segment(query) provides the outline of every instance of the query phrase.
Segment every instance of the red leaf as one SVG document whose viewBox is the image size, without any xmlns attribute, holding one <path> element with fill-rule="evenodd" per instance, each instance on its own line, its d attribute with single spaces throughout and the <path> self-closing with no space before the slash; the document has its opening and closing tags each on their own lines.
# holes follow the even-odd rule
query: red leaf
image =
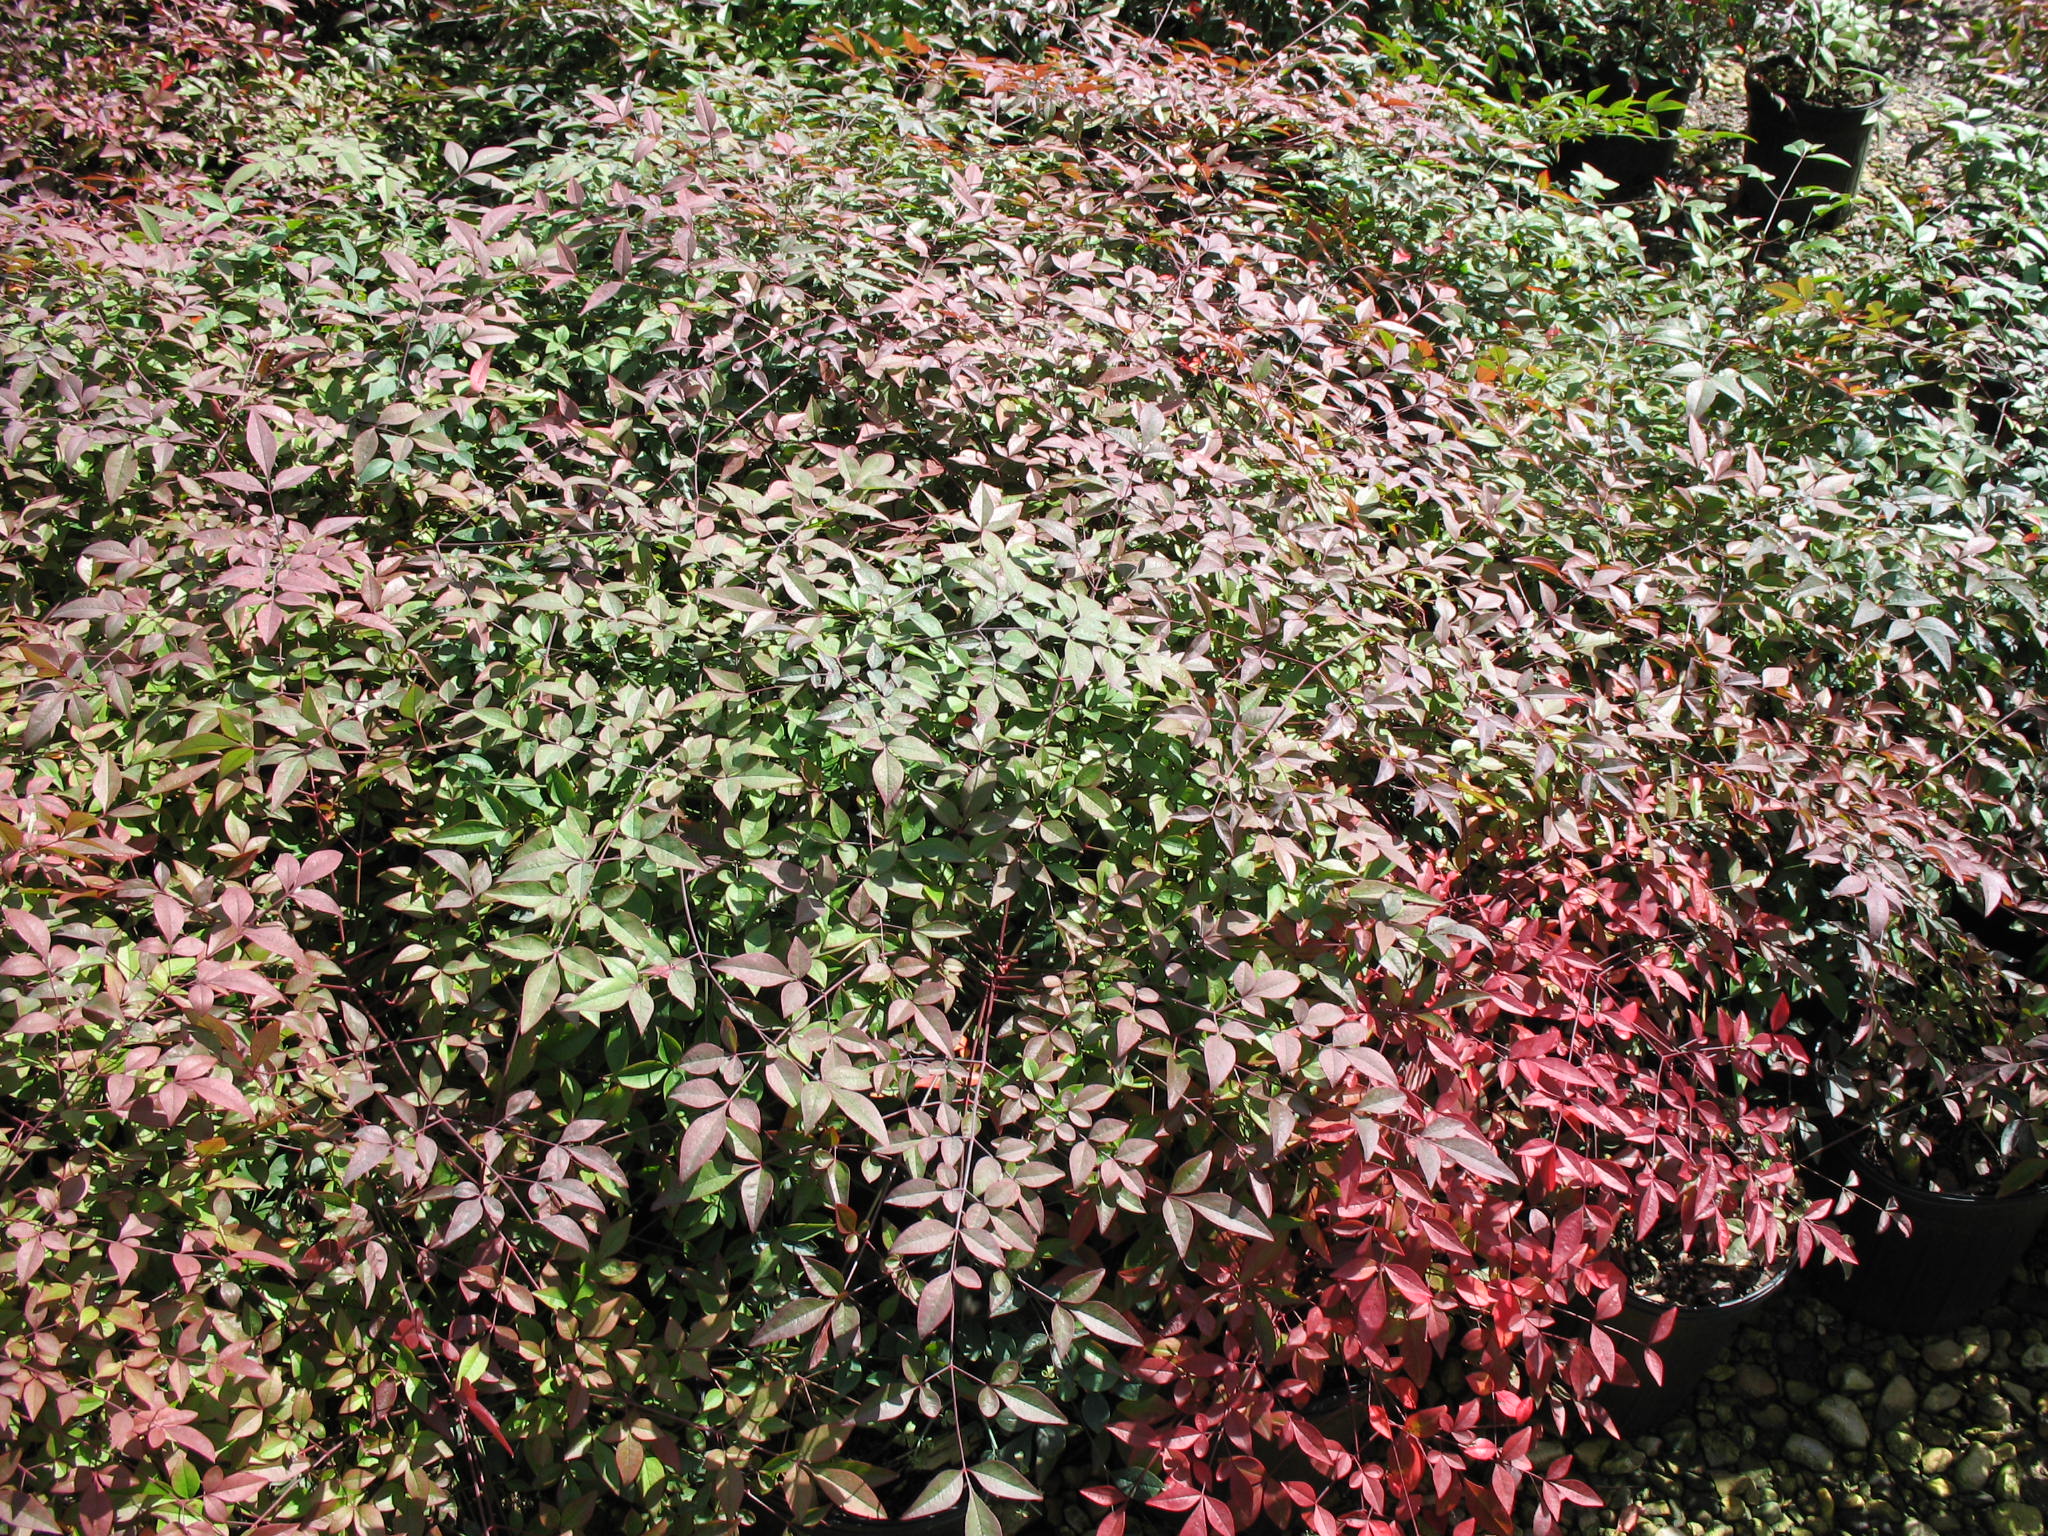
<svg viewBox="0 0 2048 1536">
<path fill-rule="evenodd" d="M 513 1448 L 507 1439 L 497 1419 L 479 1400 L 473 1383 L 464 1382 L 456 1388 L 455 1397 L 464 1410 L 482 1426 L 508 1455 L 514 1454 Z"/>
</svg>

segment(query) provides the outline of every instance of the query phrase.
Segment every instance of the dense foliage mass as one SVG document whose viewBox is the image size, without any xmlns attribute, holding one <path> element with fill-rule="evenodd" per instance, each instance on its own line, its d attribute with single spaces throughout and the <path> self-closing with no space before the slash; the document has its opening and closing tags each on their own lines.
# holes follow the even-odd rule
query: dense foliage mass
<svg viewBox="0 0 2048 1536">
<path fill-rule="evenodd" d="M 1845 1248 L 1794 1163 L 1811 1104 L 1912 1105 L 1936 1138 L 1952 1080 L 2012 1166 L 2041 1122 L 2032 986 L 1957 925 L 2041 897 L 2041 234 L 2048 142 L 2028 119 L 1957 107 L 1954 183 L 1771 253 L 1674 197 L 1662 233 L 1551 187 L 1541 143 L 1564 117 L 1464 93 L 1483 19 L 1413 16 L 1398 47 L 1332 16 L 1196 15 L 1172 42 L 1070 14 L 852 15 L 673 8 L 73 6 L 17 0 L 0 70 L 0 682 L 8 702 L 0 792 L 8 1049 L 0 1055 L 0 1509 L 18 1530 L 687 1531 L 958 1507 L 977 1536 L 1047 1497 L 1103 1528 L 1545 1531 L 1594 1497 L 1546 1438 L 1600 1418 L 1633 1241 L 1815 1261 Z M 1201 44 L 1205 34 L 1283 50 L 1250 64 Z"/>
</svg>

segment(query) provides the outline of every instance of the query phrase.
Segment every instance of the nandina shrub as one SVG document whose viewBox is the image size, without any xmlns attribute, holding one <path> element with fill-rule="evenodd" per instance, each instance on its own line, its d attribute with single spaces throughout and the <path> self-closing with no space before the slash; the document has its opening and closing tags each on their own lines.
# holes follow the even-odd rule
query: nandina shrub
<svg viewBox="0 0 2048 1536">
<path fill-rule="evenodd" d="M 181 126 L 207 76 L 227 75 L 293 56 L 286 29 L 293 13 L 287 0 L 153 0 L 141 6 L 93 0 L 10 0 L 0 21 L 0 174 L 31 183 L 53 175 L 62 188 L 109 192 L 136 185 L 171 159 L 186 162 L 198 147 Z"/>
<path fill-rule="evenodd" d="M 1302 983 L 1258 938 L 1277 914 L 1313 923 L 1394 866 L 1339 790 L 1307 780 L 1321 711 L 1349 682 L 1260 655 L 1240 584 L 1345 567 L 1320 546 L 1346 537 L 1289 459 L 1298 394 L 1374 414 L 1393 378 L 1435 388 L 1393 342 L 1400 314 L 1362 300 L 1342 322 L 1250 299 L 1264 265 L 1302 268 L 1286 233 L 1194 186 L 1129 196 L 1114 158 L 1063 187 L 1060 156 L 989 129 L 973 166 L 902 147 L 893 94 L 809 126 L 799 155 L 774 99 L 740 133 L 705 93 L 682 114 L 605 99 L 518 201 L 390 211 L 374 260 L 335 213 L 244 200 L 155 214 L 138 241 L 47 220 L 14 226 L 41 300 L 8 354 L 17 835 L 88 862 L 14 907 L 15 1090 L 46 1108 L 24 1132 L 9 1308 L 33 1348 L 0 1387 L 25 1438 L 20 1507 L 87 1525 L 237 1509 L 447 1528 L 639 1519 L 732 1525 L 760 1510 L 1027 1500 L 1079 1420 L 1106 1421 L 1134 1327 L 1100 1253 L 1153 1228 L 1158 1158 L 1193 1123 L 1216 1142 L 1217 1178 L 1168 1208 L 1181 1247 L 1263 1227 L 1253 1133 L 1269 1099 L 1251 1058 Z M 83 1385 L 138 1319 L 181 1339 L 107 1398 Z M 1170 58 L 1145 119 L 1157 133 L 1200 98 L 1196 65 Z M 1218 75 L 1220 99 L 1251 120 L 1320 107 Z M 1287 358 L 1319 324 L 1362 328 L 1267 383 L 1246 345 Z M 270 393 L 228 406 L 198 350 L 249 364 Z M 496 193 L 504 146 L 445 157 L 458 187 Z M 1156 400 L 1197 359 L 1209 398 L 1176 423 Z M 1240 309 L 1183 295 L 1228 277 Z M 1024 273 L 996 283 L 985 269 L 1006 244 Z M 1330 108 L 1349 127 L 1381 111 L 1359 99 Z M 120 1143 L 103 1181 L 82 1149 Z"/>
<path fill-rule="evenodd" d="M 1735 1251 L 1767 1267 L 1848 1249 L 1797 1183 L 1792 1109 L 1755 1094 L 1765 1076 L 1805 1060 L 1782 1002 L 1761 1022 L 1713 996 L 1732 980 L 1734 943 L 1768 917 L 1725 907 L 1702 877 L 1704 860 L 1645 866 L 1619 854 L 1599 860 L 1523 863 L 1485 897 L 1427 880 L 1468 938 L 1426 978 L 1372 989 L 1323 1036 L 1314 1111 L 1303 1123 L 1284 1241 L 1256 1244 L 1140 1316 L 1159 1330 L 1127 1363 L 1155 1392 L 1120 1434 L 1164 1482 L 1152 1505 L 1189 1512 L 1183 1530 L 1233 1532 L 1264 1518 L 1320 1531 L 1553 1530 L 1570 1507 L 1598 1502 L 1561 1455 L 1535 1462 L 1537 1439 L 1607 1426 L 1600 1389 L 1634 1379 L 1613 1321 L 1622 1308 L 1636 1236 L 1670 1230 L 1683 1250 L 1715 1258 Z M 1105 1530 L 1121 1529 L 1121 1505 L 1110 1492 Z"/>
</svg>

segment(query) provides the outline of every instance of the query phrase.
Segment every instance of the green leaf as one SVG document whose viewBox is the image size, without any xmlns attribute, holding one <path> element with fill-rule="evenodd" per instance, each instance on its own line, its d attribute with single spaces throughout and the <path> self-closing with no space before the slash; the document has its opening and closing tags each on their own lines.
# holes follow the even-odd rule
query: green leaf
<svg viewBox="0 0 2048 1536">
<path fill-rule="evenodd" d="M 830 1090 L 832 1100 L 848 1118 L 868 1134 L 872 1145 L 879 1148 L 889 1145 L 892 1140 L 885 1121 L 871 1100 L 866 1095 L 832 1083 Z"/>
<path fill-rule="evenodd" d="M 964 1473 L 957 1468 L 939 1473 L 904 1513 L 903 1520 L 913 1520 L 951 1508 L 958 1503 L 966 1488 Z"/>
<path fill-rule="evenodd" d="M 549 958 L 529 973 L 523 986 L 518 1028 L 521 1035 L 531 1031 L 544 1016 L 560 994 L 561 984 L 560 967 L 555 959 Z"/>
<path fill-rule="evenodd" d="M 979 1494 L 969 1490 L 964 1526 L 964 1536 L 1003 1536 L 1002 1526 L 994 1512 L 981 1498 Z"/>
<path fill-rule="evenodd" d="M 1205 1192 L 1185 1196 L 1186 1203 L 1215 1225 L 1234 1234 L 1261 1239 L 1271 1239 L 1272 1232 L 1257 1215 L 1238 1203 L 1219 1193 Z"/>
<path fill-rule="evenodd" d="M 1143 1345 L 1143 1338 L 1120 1312 L 1100 1301 L 1088 1301 L 1074 1304 L 1071 1310 L 1086 1331 L 1109 1342 L 1133 1347 Z"/>
<path fill-rule="evenodd" d="M 506 828 L 479 821 L 469 821 L 454 824 L 436 831 L 428 839 L 430 843 L 454 846 L 472 846 L 509 839 L 510 833 Z"/>
<path fill-rule="evenodd" d="M 613 976 L 605 978 L 571 999 L 567 1006 L 576 1011 L 600 1015 L 625 1004 L 640 984 L 639 977 L 630 974 L 625 976 Z"/>
<path fill-rule="evenodd" d="M 1029 1423 L 1048 1425 L 1061 1425 L 1069 1422 L 1047 1395 L 1038 1389 L 1024 1386 L 995 1387 L 996 1396 L 1017 1418 Z"/>
<path fill-rule="evenodd" d="M 997 1497 L 1022 1501 L 1037 1501 L 1043 1497 L 1024 1475 L 1004 1462 L 986 1461 L 969 1468 L 970 1475 L 982 1489 Z"/>
<path fill-rule="evenodd" d="M 876 755 L 872 770 L 873 782 L 885 806 L 893 806 L 900 797 L 904 788 L 905 776 L 902 761 L 891 751 L 885 749 Z"/>
</svg>

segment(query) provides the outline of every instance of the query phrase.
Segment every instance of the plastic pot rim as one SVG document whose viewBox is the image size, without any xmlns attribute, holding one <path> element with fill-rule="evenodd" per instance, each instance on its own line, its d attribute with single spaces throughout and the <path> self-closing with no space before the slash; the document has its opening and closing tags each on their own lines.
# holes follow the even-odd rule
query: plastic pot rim
<svg viewBox="0 0 2048 1536">
<path fill-rule="evenodd" d="M 1631 1285 L 1627 1292 L 1629 1299 L 1644 1309 L 1660 1312 L 1676 1308 L 1682 1317 L 1688 1315 L 1706 1316 L 1750 1305 L 1766 1299 L 1789 1281 L 1796 1268 L 1789 1259 L 1781 1255 L 1762 1280 L 1748 1292 L 1730 1299 L 1703 1303 L 1673 1303 L 1644 1296 Z"/>
<path fill-rule="evenodd" d="M 2031 1207 L 2048 1207 L 2048 1182 L 2008 1196 L 1982 1196 L 1934 1190 L 1909 1184 L 1861 1152 L 1851 1154 L 1850 1161 L 1858 1179 L 1858 1193 L 1866 1186 L 1876 1186 L 1885 1192 L 1959 1210 L 2017 1209 Z"/>
<path fill-rule="evenodd" d="M 1776 87 L 1760 78 L 1760 70 L 1780 60 L 1774 58 L 1763 60 L 1745 70 L 1745 89 L 1763 91 L 1789 108 L 1815 113 L 1867 114 L 1884 110 L 1893 100 L 1896 88 L 1889 78 L 1874 71 L 1862 70 L 1844 71 L 1867 76 L 1876 87 L 1876 93 L 1869 101 L 1847 105 L 1820 102 Z"/>
</svg>

